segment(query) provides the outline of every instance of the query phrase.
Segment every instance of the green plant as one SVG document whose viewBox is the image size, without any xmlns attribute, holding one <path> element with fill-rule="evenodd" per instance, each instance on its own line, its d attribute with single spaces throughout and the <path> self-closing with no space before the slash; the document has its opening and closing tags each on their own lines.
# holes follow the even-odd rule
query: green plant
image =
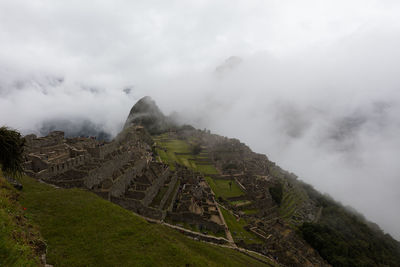
<svg viewBox="0 0 400 267">
<path fill-rule="evenodd" d="M 273 200 L 279 205 L 281 204 L 283 193 L 283 188 L 282 184 L 279 183 L 269 188 L 269 191 Z"/>
<path fill-rule="evenodd" d="M 23 171 L 22 166 L 23 160 L 23 156 L 24 140 L 19 132 L 15 130 L 10 129 L 6 127 L 0 127 L 0 161 L 2 170 L 5 175 L 9 175 L 15 177 L 20 176 Z"/>
<path fill-rule="evenodd" d="M 198 143 L 195 143 L 193 146 L 192 144 L 191 151 L 193 155 L 198 155 L 202 150 L 202 148 L 200 144 Z"/>
</svg>

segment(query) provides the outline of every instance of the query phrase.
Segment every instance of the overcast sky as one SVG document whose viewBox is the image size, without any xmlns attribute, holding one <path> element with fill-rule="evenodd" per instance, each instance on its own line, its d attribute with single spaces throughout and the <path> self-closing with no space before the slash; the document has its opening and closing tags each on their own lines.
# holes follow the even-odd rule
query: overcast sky
<svg viewBox="0 0 400 267">
<path fill-rule="evenodd" d="M 207 1 L 110 1 L 0 0 L 0 123 L 16 128 L 24 133 L 39 132 L 43 122 L 51 120 L 89 120 L 114 135 L 120 130 L 132 105 L 142 96 L 151 95 L 165 113 L 180 112 L 183 121 L 226 136 L 239 138 L 257 152 L 265 153 L 269 158 L 335 198 L 356 208 L 391 234 L 400 240 L 400 166 L 399 162 L 400 140 L 400 2 L 395 0 L 273 1 L 237 1 L 233 0 Z"/>
</svg>

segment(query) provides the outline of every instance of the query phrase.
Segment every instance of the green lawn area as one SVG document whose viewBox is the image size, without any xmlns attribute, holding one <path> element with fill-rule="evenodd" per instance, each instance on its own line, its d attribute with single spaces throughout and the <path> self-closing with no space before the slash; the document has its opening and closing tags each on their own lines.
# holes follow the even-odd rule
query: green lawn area
<svg viewBox="0 0 400 267">
<path fill-rule="evenodd" d="M 256 243 L 262 243 L 262 241 L 254 234 L 245 230 L 243 227 L 247 225 L 247 223 L 242 217 L 238 222 L 235 216 L 233 215 L 228 211 L 221 207 L 221 211 L 227 224 L 232 235 L 235 241 L 236 242 L 242 239 L 245 243 L 249 244 Z"/>
<path fill-rule="evenodd" d="M 221 197 L 226 199 L 230 197 L 237 197 L 243 195 L 244 195 L 244 193 L 236 182 L 235 180 L 230 180 L 214 179 L 208 176 L 205 177 L 205 178 L 215 194 L 217 198 Z M 232 182 L 232 186 L 230 189 L 229 182 Z"/>
<path fill-rule="evenodd" d="M 26 216 L 38 225 L 40 231 L 48 246 L 48 263 L 57 266 L 184 266 L 188 264 L 192 266 L 261 266 L 261 263 L 238 252 L 230 249 L 195 241 L 188 238 L 176 231 L 161 225 L 149 223 L 131 212 L 103 199 L 88 191 L 79 189 L 56 189 L 47 185 L 38 183 L 33 179 L 25 177 L 23 181 L 24 188 L 21 197 L 21 204 L 27 208 Z"/>
</svg>

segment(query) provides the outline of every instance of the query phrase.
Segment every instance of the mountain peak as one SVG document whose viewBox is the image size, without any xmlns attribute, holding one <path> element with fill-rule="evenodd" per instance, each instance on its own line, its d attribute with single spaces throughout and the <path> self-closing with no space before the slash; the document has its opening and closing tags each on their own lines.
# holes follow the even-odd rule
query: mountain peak
<svg viewBox="0 0 400 267">
<path fill-rule="evenodd" d="M 160 133 L 165 131 L 173 125 L 169 118 L 165 116 L 159 108 L 154 100 L 150 96 L 146 96 L 137 101 L 136 103 L 131 109 L 127 119 L 124 126 L 124 129 L 129 127 L 132 125 L 139 125 L 143 126 L 152 134 Z"/>
</svg>

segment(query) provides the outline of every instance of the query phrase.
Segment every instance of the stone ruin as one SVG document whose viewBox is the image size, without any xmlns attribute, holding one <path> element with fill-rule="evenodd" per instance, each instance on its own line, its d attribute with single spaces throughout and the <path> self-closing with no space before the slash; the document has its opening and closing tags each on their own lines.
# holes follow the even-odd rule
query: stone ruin
<svg viewBox="0 0 400 267">
<path fill-rule="evenodd" d="M 213 164 L 218 170 L 220 174 L 210 175 L 213 179 L 221 179 L 235 181 L 245 194 L 240 196 L 217 200 L 231 210 L 238 220 L 245 219 L 249 225 L 245 229 L 255 234 L 265 242 L 258 244 L 246 244 L 242 241 L 237 241 L 238 245 L 263 254 L 272 256 L 291 266 L 325 266 L 325 263 L 317 253 L 294 232 L 289 223 L 294 223 L 294 219 L 300 222 L 312 221 L 319 209 L 309 200 L 298 205 L 298 210 L 292 217 L 285 220 L 281 218 L 279 207 L 272 198 L 269 189 L 278 183 L 282 184 L 285 192 L 292 190 L 296 182 L 297 177 L 279 168 L 264 155 L 252 152 L 249 147 L 239 141 L 197 130 L 178 133 L 178 138 L 183 139 L 196 138 L 205 147 Z M 255 214 L 246 214 L 243 210 L 256 210 Z M 244 204 L 230 204 L 234 201 Z"/>
<path fill-rule="evenodd" d="M 25 137 L 26 141 L 24 169 L 27 175 L 57 186 L 65 188 L 79 187 L 88 189 L 102 197 L 143 216 L 159 220 L 167 219 L 178 223 L 186 223 L 197 226 L 200 230 L 217 232 L 224 231 L 225 227 L 223 223 L 211 190 L 201 174 L 187 169 L 183 166 L 177 166 L 176 171 L 171 171 L 168 165 L 157 161 L 152 151 L 152 140 L 145 129 L 140 126 L 132 126 L 125 129 L 111 142 L 98 141 L 92 137 L 64 138 L 64 133 L 59 131 L 51 132 L 47 137 L 38 137 L 30 134 Z"/>
<path fill-rule="evenodd" d="M 24 170 L 30 176 L 50 184 L 65 188 L 78 187 L 90 190 L 103 198 L 148 218 L 171 222 L 177 225 L 187 224 L 201 232 L 221 233 L 227 230 L 225 223 L 213 193 L 203 175 L 178 164 L 171 170 L 169 166 L 159 161 L 153 153 L 153 139 L 142 126 L 132 126 L 125 129 L 111 142 L 99 141 L 91 137 L 64 138 L 64 133 L 59 131 L 53 132 L 46 137 L 26 136 L 26 142 Z M 268 189 L 280 180 L 270 170 L 274 167 L 266 156 L 254 153 L 245 145 L 238 141 L 192 129 L 192 135 L 199 139 L 208 152 L 212 164 L 219 170 L 219 174 L 213 175 L 213 179 L 227 179 L 237 182 L 244 192 L 242 196 L 231 198 L 221 204 L 226 205 L 238 219 L 245 218 L 248 223 L 247 230 L 257 235 L 265 243 L 249 245 L 238 243 L 239 245 L 264 254 L 276 257 L 286 257 L 288 264 L 293 255 L 307 255 L 303 262 L 315 264 L 322 261 L 307 244 L 301 242 L 285 221 L 280 219 L 278 208 L 272 199 Z M 306 217 L 315 213 L 315 207 L 308 202 L 301 208 L 300 219 L 304 221 Z M 244 205 L 231 205 L 229 201 L 244 200 Z M 254 214 L 244 214 L 245 209 L 259 210 Z"/>
<path fill-rule="evenodd" d="M 222 219 L 222 215 L 219 210 L 215 201 L 215 197 L 204 177 L 200 173 L 196 173 L 183 166 L 179 166 L 177 173 L 180 178 L 180 185 L 172 208 L 168 214 L 168 218 L 177 223 L 186 223 L 196 227 L 201 231 L 205 231 L 207 230 L 216 233 L 225 231 L 225 225 Z"/>
</svg>

